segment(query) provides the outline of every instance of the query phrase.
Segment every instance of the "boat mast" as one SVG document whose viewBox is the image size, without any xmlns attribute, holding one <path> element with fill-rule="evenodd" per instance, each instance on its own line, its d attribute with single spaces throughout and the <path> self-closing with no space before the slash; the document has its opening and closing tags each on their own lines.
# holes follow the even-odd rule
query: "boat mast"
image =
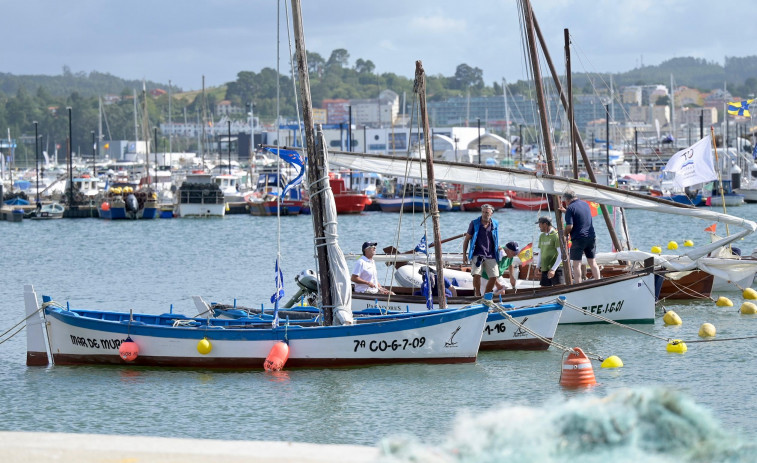
<svg viewBox="0 0 757 463">
<path fill-rule="evenodd" d="M 150 178 L 149 165 L 150 141 L 149 120 L 147 102 L 146 89 L 146 85 L 143 79 L 143 124 L 142 128 L 144 136 L 145 146 L 145 174 L 148 180 L 148 187 Z M 157 146 L 156 151 L 157 153 Z"/>
<path fill-rule="evenodd" d="M 569 126 L 572 127 L 574 123 L 574 113 L 572 93 L 572 74 L 570 50 L 570 41 L 569 28 L 564 28 L 564 41 L 566 65 L 566 77 L 568 92 L 568 106 L 567 110 L 568 116 Z M 573 131 L 571 129 L 570 137 L 569 137 L 571 148 L 571 161 L 574 179 L 578 179 L 578 171 L 576 145 Z"/>
<path fill-rule="evenodd" d="M 551 175 L 556 175 L 556 169 L 553 155 L 547 115 L 546 105 L 544 99 L 543 89 L 534 33 L 534 26 L 533 13 L 529 0 L 523 0 L 523 11 L 526 19 L 525 24 L 527 31 L 528 46 L 539 109 L 539 113 L 544 142 L 545 151 L 547 162 L 548 173 Z M 555 212 L 557 229 L 559 236 L 562 260 L 565 271 L 564 273 L 567 285 L 572 283 L 572 277 L 569 270 L 570 266 L 568 258 L 566 242 L 562 218 L 562 214 L 559 209 L 559 205 L 558 198 L 554 195 L 550 196 L 551 207 Z"/>
<path fill-rule="evenodd" d="M 553 64 L 544 39 L 535 16 L 531 14 L 535 31 L 539 40 L 546 61 L 552 75 L 555 86 L 560 96 L 564 109 L 568 109 L 568 101 L 562 88 L 559 77 Z M 597 180 L 586 152 L 581 136 L 574 119 L 572 125 L 572 131 L 590 180 L 592 183 L 596 184 Z M 623 249 L 618 238 L 611 218 L 606 205 L 600 203 L 600 208 L 602 211 L 602 215 L 614 246 L 618 251 Z"/>
<path fill-rule="evenodd" d="M 419 59 L 416 64 L 414 88 L 414 92 L 418 94 L 420 115 L 423 127 L 426 158 L 426 164 L 429 196 L 430 208 L 430 214 L 432 218 L 434 241 L 436 243 L 435 256 L 437 275 L 437 295 L 440 309 L 446 309 L 445 289 L 443 273 L 443 266 L 441 244 L 442 242 L 439 229 L 439 214 L 435 183 L 432 146 L 426 104 L 426 91 L 425 72 L 422 63 Z M 433 289 L 428 288 L 429 292 Z"/>
<path fill-rule="evenodd" d="M 300 89 L 302 100 L 303 118 L 306 148 L 308 156 L 307 166 L 308 172 L 308 183 L 312 191 L 317 191 L 321 189 L 320 182 L 329 175 L 325 170 L 323 145 L 316 147 L 314 120 L 308 70 L 300 1 L 296 0 L 291 0 L 293 24 L 296 52 L 296 62 L 300 83 Z M 320 289 L 325 325 L 330 326 L 333 322 L 332 300 L 330 284 L 330 272 L 326 247 L 321 245 L 325 242 L 323 219 L 323 200 L 322 193 L 311 195 L 310 200 L 316 246 L 320 284 Z"/>
<path fill-rule="evenodd" d="M 202 79 L 202 134 L 200 143 L 200 147 L 202 164 L 202 170 L 205 171 L 205 148 L 206 136 L 205 132 L 206 120 L 206 104 L 205 81 L 205 77 L 203 74 Z"/>
</svg>

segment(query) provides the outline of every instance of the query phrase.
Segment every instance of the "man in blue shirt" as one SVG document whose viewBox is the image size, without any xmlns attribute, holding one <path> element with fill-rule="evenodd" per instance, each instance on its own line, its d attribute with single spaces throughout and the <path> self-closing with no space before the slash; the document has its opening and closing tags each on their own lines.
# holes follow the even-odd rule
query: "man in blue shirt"
<svg viewBox="0 0 757 463">
<path fill-rule="evenodd" d="M 492 206 L 485 203 L 482 207 L 482 216 L 470 222 L 469 226 L 464 238 L 463 247 L 463 266 L 470 262 L 475 296 L 481 296 L 481 276 L 484 269 L 489 277 L 485 290 L 487 293 L 492 291 L 499 273 L 497 257 L 498 243 L 498 222 L 492 218 L 494 210 Z"/>
<path fill-rule="evenodd" d="M 565 205 L 559 209 L 565 213 L 565 232 L 569 234 L 572 242 L 569 252 L 574 283 L 580 283 L 582 279 L 581 265 L 583 256 L 586 256 L 588 265 L 591 269 L 592 277 L 597 280 L 601 278 L 599 269 L 595 260 L 596 246 L 596 237 L 593 225 L 590 207 L 586 202 L 578 200 L 573 190 L 566 190 L 562 196 Z"/>
</svg>

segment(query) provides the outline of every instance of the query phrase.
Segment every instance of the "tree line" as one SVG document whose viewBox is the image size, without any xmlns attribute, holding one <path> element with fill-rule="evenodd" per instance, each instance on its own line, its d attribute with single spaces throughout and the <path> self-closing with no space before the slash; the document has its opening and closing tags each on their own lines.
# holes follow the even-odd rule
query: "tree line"
<svg viewBox="0 0 757 463">
<path fill-rule="evenodd" d="M 42 148 L 52 152 L 56 143 L 65 149 L 69 129 L 68 108 L 72 108 L 71 128 L 74 150 L 89 153 L 92 149 L 92 131 L 97 131 L 99 122 L 98 103 L 99 97 L 106 94 L 120 95 L 120 101 L 104 106 L 103 131 L 105 140 L 133 139 L 135 134 L 134 89 L 138 89 L 138 111 L 143 111 L 144 103 L 141 98 L 142 82 L 125 80 L 106 73 L 73 73 L 66 66 L 60 76 L 18 76 L 0 73 L 0 128 L 9 129 L 11 138 L 22 139 L 33 152 L 33 122 L 37 120 Z M 276 69 L 264 68 L 259 71 L 240 71 L 235 80 L 223 86 L 210 89 L 203 96 L 201 92 L 183 92 L 175 87 L 170 107 L 172 120 L 193 122 L 201 120 L 203 112 L 209 117 L 218 102 L 225 99 L 247 110 L 252 103 L 255 116 L 268 123 L 276 118 L 276 90 L 278 82 L 280 91 L 280 114 L 286 118 L 294 118 L 296 114 L 295 86 L 290 75 L 277 75 Z M 315 52 L 307 52 L 313 102 L 318 108 L 325 99 L 358 99 L 377 98 L 382 89 L 390 89 L 411 99 L 414 79 L 392 73 L 376 74 L 374 62 L 360 57 L 352 62 L 348 50 L 339 48 L 332 51 L 328 59 Z M 672 73 L 677 85 L 685 85 L 702 90 L 721 88 L 727 82 L 727 89 L 736 96 L 746 97 L 757 93 L 757 56 L 740 58 L 727 57 L 724 66 L 696 58 L 675 58 L 654 66 L 646 66 L 613 75 L 615 86 L 668 83 Z M 503 88 L 500 82 L 485 83 L 483 70 L 464 63 L 457 66 L 453 76 L 427 75 L 427 93 L 429 101 L 442 101 L 452 97 L 503 95 Z M 169 119 L 168 93 L 147 97 L 147 130 L 152 135 L 153 129 Z M 573 76 L 574 94 L 593 92 L 590 80 L 599 78 L 578 73 Z M 508 94 L 530 96 L 533 89 L 528 81 L 508 83 Z M 174 150 L 196 150 L 196 140 L 175 140 Z M 144 82 L 148 92 L 159 88 L 165 90 L 169 86 L 154 82 Z M 140 113 L 137 118 L 138 132 L 144 134 L 143 119 Z"/>
</svg>

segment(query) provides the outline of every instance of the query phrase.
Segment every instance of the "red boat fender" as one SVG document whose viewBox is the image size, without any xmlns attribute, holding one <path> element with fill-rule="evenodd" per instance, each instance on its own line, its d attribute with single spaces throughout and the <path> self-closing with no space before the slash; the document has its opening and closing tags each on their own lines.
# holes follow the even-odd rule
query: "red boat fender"
<svg viewBox="0 0 757 463">
<path fill-rule="evenodd" d="M 278 341 L 271 349 L 264 363 L 264 369 L 267 371 L 278 371 L 282 370 L 289 356 L 289 348 L 288 344 L 282 341 Z"/>
<path fill-rule="evenodd" d="M 560 379 L 560 383 L 562 387 L 576 388 L 596 385 L 596 380 L 590 360 L 580 348 L 574 347 L 572 352 L 568 352 L 567 358 L 563 362 Z"/>
<path fill-rule="evenodd" d="M 138 356 L 139 350 L 138 345 L 128 336 L 125 341 L 120 344 L 119 350 L 119 354 L 122 359 L 127 362 L 131 362 L 135 360 Z"/>
<path fill-rule="evenodd" d="M 110 204 L 107 202 L 103 202 L 101 206 L 101 209 L 104 211 L 109 211 L 110 209 Z"/>
</svg>

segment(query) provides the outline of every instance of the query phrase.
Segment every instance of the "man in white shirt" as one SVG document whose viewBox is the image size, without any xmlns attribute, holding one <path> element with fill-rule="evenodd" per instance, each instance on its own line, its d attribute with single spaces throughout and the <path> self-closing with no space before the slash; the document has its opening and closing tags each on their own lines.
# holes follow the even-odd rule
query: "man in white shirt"
<svg viewBox="0 0 757 463">
<path fill-rule="evenodd" d="M 383 294 L 391 294 L 391 292 L 380 285 L 378 281 L 377 270 L 373 256 L 375 255 L 377 242 L 363 242 L 362 249 L 363 256 L 359 259 L 355 265 L 351 276 L 351 280 L 355 285 L 355 292 L 360 293 Z"/>
</svg>

